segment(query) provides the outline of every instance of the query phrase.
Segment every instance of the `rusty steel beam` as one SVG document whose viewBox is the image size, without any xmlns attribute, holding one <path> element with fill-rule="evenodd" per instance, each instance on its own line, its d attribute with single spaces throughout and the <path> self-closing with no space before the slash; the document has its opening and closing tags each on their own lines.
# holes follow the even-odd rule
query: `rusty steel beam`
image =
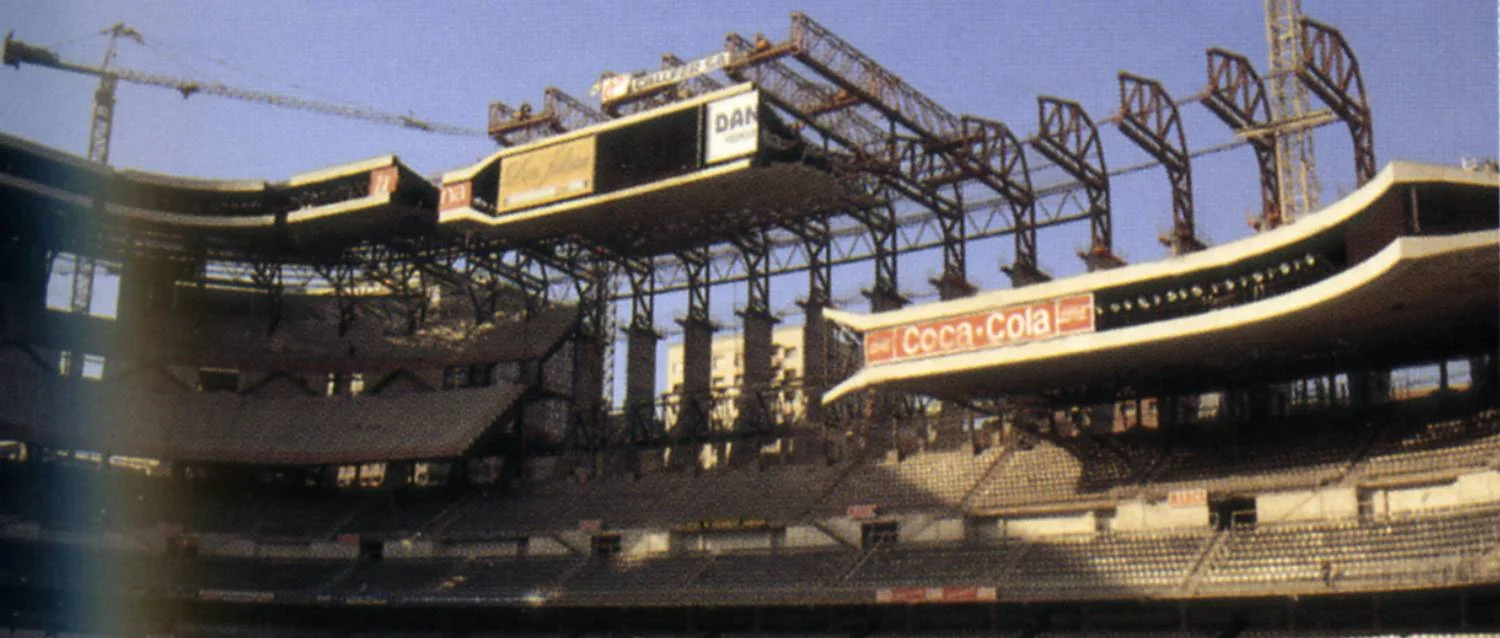
<svg viewBox="0 0 1500 638">
<path fill-rule="evenodd" d="M 544 90 L 543 110 L 534 114 L 529 103 L 524 103 L 517 109 L 499 101 L 494 102 L 489 106 L 488 133 L 495 142 L 503 146 L 520 145 L 608 120 L 606 116 L 555 87 L 549 87 Z"/>
<path fill-rule="evenodd" d="M 1013 287 L 1019 287 L 1051 279 L 1040 270 L 1036 236 L 1036 194 L 1033 189 L 1024 145 L 1003 122 L 965 114 L 961 121 L 961 132 L 957 143 L 962 144 L 961 152 L 972 161 L 985 167 L 985 172 L 993 181 L 990 187 L 997 190 L 1011 212 L 1015 254 L 1012 264 L 1002 266 L 1002 270 L 1011 278 Z M 951 176 L 940 176 L 936 179 L 963 180 L 974 173 L 951 162 L 949 168 L 958 168 L 960 172 Z"/>
<path fill-rule="evenodd" d="M 803 13 L 792 13 L 789 48 L 791 55 L 859 100 L 873 107 L 890 119 L 933 142 L 951 139 L 960 131 L 960 119 L 849 43 Z"/>
<path fill-rule="evenodd" d="M 620 259 L 620 266 L 625 273 L 630 291 L 631 309 L 631 316 L 628 330 L 654 332 L 654 305 L 655 295 L 654 258 L 646 257 L 638 260 Z"/>
<path fill-rule="evenodd" d="M 1088 198 L 1091 238 L 1089 251 L 1079 254 L 1091 271 L 1118 267 L 1124 263 L 1113 251 L 1109 183 L 1109 178 L 1096 125 L 1078 103 L 1050 96 L 1040 96 L 1038 100 L 1038 132 L 1033 145 L 1041 153 L 1082 184 Z"/>
<path fill-rule="evenodd" d="M 1173 254 L 1178 255 L 1201 250 L 1205 245 L 1196 237 L 1189 152 L 1178 108 L 1159 81 L 1121 71 L 1118 75 L 1120 86 L 1121 112 L 1120 131 L 1129 139 L 1134 142 L 1165 167 L 1171 187 L 1173 212 L 1173 227 L 1168 235 L 1160 237 L 1161 242 L 1171 248 Z"/>
<path fill-rule="evenodd" d="M 770 304 L 770 269 L 768 264 L 770 248 L 764 229 L 748 232 L 732 237 L 730 241 L 741 253 L 747 276 L 747 292 L 746 303 L 743 311 L 745 315 L 769 315 L 771 311 Z"/>
<path fill-rule="evenodd" d="M 727 76 L 737 81 L 754 83 L 771 103 L 794 117 L 826 138 L 854 153 L 858 159 L 876 169 L 889 171 L 889 165 L 894 162 L 894 149 L 889 132 L 846 109 L 829 108 L 840 100 L 836 89 L 812 81 L 793 71 L 777 58 L 756 54 L 756 44 L 732 32 L 726 36 L 726 46 L 734 60 L 723 69 Z"/>
<path fill-rule="evenodd" d="M 1210 48 L 1207 52 L 1207 65 L 1209 86 L 1202 104 L 1236 132 L 1267 127 L 1272 119 L 1265 84 L 1245 56 L 1219 48 Z M 1262 209 L 1255 226 L 1262 230 L 1269 230 L 1282 224 L 1279 181 L 1276 162 L 1276 139 L 1274 135 L 1252 135 L 1245 137 L 1255 154 L 1259 171 Z"/>
<path fill-rule="evenodd" d="M 872 168 L 883 185 L 932 211 L 938 217 L 943 239 L 943 272 L 938 285 L 945 290 L 972 290 L 972 285 L 967 281 L 965 217 L 959 184 L 928 183 L 920 175 L 934 172 L 932 155 L 916 140 L 897 144 L 895 138 L 845 106 L 852 104 L 847 90 L 834 90 L 806 79 L 787 68 L 776 58 L 756 55 L 766 51 L 768 44 L 760 37 L 754 44 L 735 34 L 726 36 L 726 45 L 739 61 L 725 70 L 734 78 L 755 82 L 774 104 L 812 126 L 826 137 L 854 152 L 864 165 Z M 937 189 L 950 185 L 953 194 L 945 196 Z"/>
<path fill-rule="evenodd" d="M 789 41 L 781 47 L 770 47 L 769 55 L 783 50 L 840 88 L 833 98 L 834 108 L 844 111 L 857 104 L 868 105 L 889 120 L 893 133 L 897 124 L 916 134 L 928 160 L 918 163 L 909 151 L 905 174 L 930 188 L 961 174 L 965 180 L 974 179 L 1007 198 L 1016 194 L 997 170 L 971 154 L 961 139 L 969 133 L 962 118 L 950 112 L 804 13 L 793 13 Z M 961 248 L 945 249 L 945 281 L 962 272 Z M 945 245 L 954 242 L 963 243 L 961 212 L 945 223 Z M 955 192 L 959 192 L 960 183 L 953 183 Z M 1022 198 L 1017 205 L 1026 206 L 1026 200 Z"/>
<path fill-rule="evenodd" d="M 1302 30 L 1300 58 L 1296 75 L 1312 92 L 1316 93 L 1349 128 L 1354 148 L 1356 183 L 1362 185 L 1372 179 L 1376 171 L 1373 141 L 1372 120 L 1358 61 L 1341 32 L 1332 27 L 1303 16 L 1299 22 Z"/>
</svg>

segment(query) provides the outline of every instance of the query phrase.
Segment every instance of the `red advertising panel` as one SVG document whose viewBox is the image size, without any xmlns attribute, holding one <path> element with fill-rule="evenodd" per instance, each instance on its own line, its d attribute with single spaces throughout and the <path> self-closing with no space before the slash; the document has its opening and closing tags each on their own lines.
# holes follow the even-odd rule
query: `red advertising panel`
<svg viewBox="0 0 1500 638">
<path fill-rule="evenodd" d="M 928 603 L 952 603 L 990 601 L 997 601 L 997 589 L 993 587 L 963 586 L 946 586 L 942 587 L 903 587 L 881 588 L 876 591 L 876 601 L 880 603 L 901 604 Z"/>
<path fill-rule="evenodd" d="M 914 359 L 971 352 L 1093 331 L 1095 312 L 1092 292 L 1031 303 L 914 323 L 871 331 L 865 335 L 865 357 L 867 365 L 878 365 Z"/>
<path fill-rule="evenodd" d="M 387 166 L 375 170 L 370 173 L 369 196 L 395 192 L 399 176 L 397 167 L 393 166 Z"/>
<path fill-rule="evenodd" d="M 444 184 L 441 190 L 440 197 L 439 210 L 446 210 L 465 207 L 470 204 L 472 197 L 472 183 L 468 181 Z"/>
</svg>

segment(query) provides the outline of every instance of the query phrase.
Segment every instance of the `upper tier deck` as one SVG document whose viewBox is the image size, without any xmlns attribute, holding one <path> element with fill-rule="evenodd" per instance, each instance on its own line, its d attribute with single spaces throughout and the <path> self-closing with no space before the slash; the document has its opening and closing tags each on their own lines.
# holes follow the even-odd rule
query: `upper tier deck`
<svg viewBox="0 0 1500 638">
<path fill-rule="evenodd" d="M 1500 176 L 1455 168 L 1395 163 L 1356 192 L 1296 224 L 1189 255 L 956 300 L 867 315 L 830 310 L 827 318 L 865 334 L 866 366 L 824 397 L 829 401 L 861 388 L 879 386 L 942 397 L 971 398 L 1088 385 L 1175 385 L 1184 389 L 1228 376 L 1293 375 L 1324 366 L 1340 353 L 1359 352 L 1373 363 L 1396 363 L 1494 340 L 1500 308 L 1496 193 Z"/>
<path fill-rule="evenodd" d="M 777 118 L 752 84 L 740 84 L 695 98 L 500 151 L 472 166 L 443 175 L 439 222 L 442 229 L 520 242 L 578 234 L 627 255 L 655 255 L 716 241 L 756 228 L 823 213 L 862 199 L 830 170 L 828 159 Z"/>
<path fill-rule="evenodd" d="M 429 232 L 434 225 L 438 188 L 390 155 L 296 175 L 283 182 L 198 179 L 110 167 L 0 133 L 0 201 L 14 213 L 6 223 L 9 230 L 25 228 L 43 236 L 87 236 L 107 245 L 135 239 L 138 247 L 167 251 L 200 248 L 228 252 L 256 251 L 273 240 L 283 248 L 310 249 L 344 246 L 367 238 L 375 230 L 390 236 Z"/>
</svg>

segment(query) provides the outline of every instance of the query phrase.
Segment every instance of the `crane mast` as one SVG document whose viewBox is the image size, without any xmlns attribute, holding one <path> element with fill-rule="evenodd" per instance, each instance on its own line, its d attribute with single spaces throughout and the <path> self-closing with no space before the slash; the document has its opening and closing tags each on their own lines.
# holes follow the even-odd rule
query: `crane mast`
<svg viewBox="0 0 1500 638">
<path fill-rule="evenodd" d="M 1272 126 L 1276 140 L 1277 177 L 1279 182 L 1282 223 L 1288 223 L 1319 208 L 1320 187 L 1311 128 L 1301 125 L 1311 116 L 1309 90 L 1296 74 L 1301 61 L 1301 0 L 1265 0 L 1265 20 L 1271 71 L 1269 80 L 1272 96 L 1270 103 Z"/>
</svg>

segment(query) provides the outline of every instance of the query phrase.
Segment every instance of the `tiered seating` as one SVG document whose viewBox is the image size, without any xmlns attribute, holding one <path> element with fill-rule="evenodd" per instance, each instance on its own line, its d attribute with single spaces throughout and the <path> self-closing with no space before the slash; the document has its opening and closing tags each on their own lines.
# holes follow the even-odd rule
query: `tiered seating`
<svg viewBox="0 0 1500 638">
<path fill-rule="evenodd" d="M 1019 544 L 1008 543 L 1000 545 L 978 548 L 915 549 L 888 548 L 877 550 L 867 557 L 849 577 L 848 581 L 883 586 L 951 586 L 968 585 L 991 586 L 1000 583 L 1008 566 L 1022 550 Z"/>
<path fill-rule="evenodd" d="M 270 592 L 310 592 L 326 585 L 340 573 L 351 568 L 353 563 L 344 561 L 320 561 L 277 559 L 201 558 L 180 566 L 174 578 L 175 585 L 181 590 L 189 591 L 204 590 L 224 590 Z"/>
<path fill-rule="evenodd" d="M 1362 477 L 1372 478 L 1429 471 L 1482 467 L 1500 461 L 1500 415 L 1493 410 L 1488 410 L 1475 415 L 1406 427 L 1394 427 L 1374 443 L 1356 470 Z"/>
<path fill-rule="evenodd" d="M 562 584 L 562 590 L 570 600 L 593 597 L 614 603 L 629 599 L 648 601 L 659 600 L 668 597 L 688 586 L 697 573 L 710 561 L 710 556 L 664 556 L 641 560 L 592 560 L 571 574 Z"/>
<path fill-rule="evenodd" d="M 336 593 L 375 594 L 422 593 L 435 590 L 461 566 L 453 560 L 384 560 L 363 563 L 330 590 Z"/>
<path fill-rule="evenodd" d="M 501 599 L 518 600 L 533 596 L 551 595 L 568 573 L 580 565 L 580 559 L 572 556 L 555 557 L 534 557 L 473 561 L 464 566 L 453 578 L 455 585 L 444 594 L 461 597 L 470 596 Z"/>
<path fill-rule="evenodd" d="M 106 450 L 118 453 L 181 460 L 234 461 L 274 463 L 331 463 L 452 456 L 461 453 L 524 391 L 522 386 L 500 382 L 491 387 L 391 396 L 252 398 L 226 393 L 132 392 L 108 383 L 51 381 L 36 396 L 22 398 L 37 403 L 30 439 L 61 447 Z"/>
<path fill-rule="evenodd" d="M 863 463 L 852 469 L 825 501 L 819 511 L 838 512 L 849 504 L 876 504 L 887 510 L 918 508 L 926 510 L 957 510 L 965 497 L 977 482 L 1003 454 L 1003 448 L 992 448 L 977 455 L 965 450 L 927 451 L 909 457 L 900 462 Z"/>
<path fill-rule="evenodd" d="M 1074 500 L 1092 495 L 1080 493 L 1078 488 L 1083 472 L 1083 465 L 1067 451 L 1049 443 L 1041 442 L 1030 450 L 1015 450 L 981 482 L 969 504 L 970 509 L 980 510 L 1015 505 Z"/>
<path fill-rule="evenodd" d="M 1211 588 L 1263 588 L 1270 584 L 1299 583 L 1332 586 L 1364 580 L 1409 579 L 1445 579 L 1464 574 L 1469 560 L 1500 545 L 1500 505 L 1489 504 L 1372 521 L 1321 521 L 1234 529 L 1213 557 L 1203 582 Z"/>
<path fill-rule="evenodd" d="M 1070 537 L 1034 541 L 1028 544 L 1012 572 L 1008 574 L 1001 594 L 1021 598 L 1067 595 L 1114 595 L 1157 591 L 1180 584 L 1210 536 L 1207 530 L 1119 533 Z"/>
<path fill-rule="evenodd" d="M 818 551 L 783 551 L 719 554 L 698 573 L 694 588 L 720 598 L 750 601 L 772 597 L 779 598 L 795 597 L 800 593 L 819 593 L 834 587 L 853 567 L 861 556 L 856 552 L 844 550 L 822 550 Z"/>
<path fill-rule="evenodd" d="M 1175 446 L 1163 460 L 1152 478 L 1154 484 L 1163 487 L 1181 486 L 1228 490 L 1235 489 L 1250 490 L 1313 486 L 1339 477 L 1346 473 L 1361 444 L 1370 434 L 1371 429 L 1364 425 L 1351 423 L 1341 427 L 1313 423 L 1284 438 L 1271 437 L 1230 444 L 1194 443 Z"/>
<path fill-rule="evenodd" d="M 438 495 L 413 495 L 398 492 L 380 494 L 361 506 L 358 513 L 340 526 L 340 532 L 359 533 L 377 536 L 398 536 L 415 534 L 425 529 L 456 504 L 454 497 Z"/>
<path fill-rule="evenodd" d="M 583 486 L 571 481 L 557 480 L 511 492 L 497 490 L 479 493 L 457 505 L 451 513 L 445 516 L 446 521 L 436 531 L 447 537 L 459 539 L 488 538 L 503 538 L 550 532 L 577 527 L 579 517 L 572 515 L 575 509 L 575 502 L 583 492 Z"/>
</svg>

